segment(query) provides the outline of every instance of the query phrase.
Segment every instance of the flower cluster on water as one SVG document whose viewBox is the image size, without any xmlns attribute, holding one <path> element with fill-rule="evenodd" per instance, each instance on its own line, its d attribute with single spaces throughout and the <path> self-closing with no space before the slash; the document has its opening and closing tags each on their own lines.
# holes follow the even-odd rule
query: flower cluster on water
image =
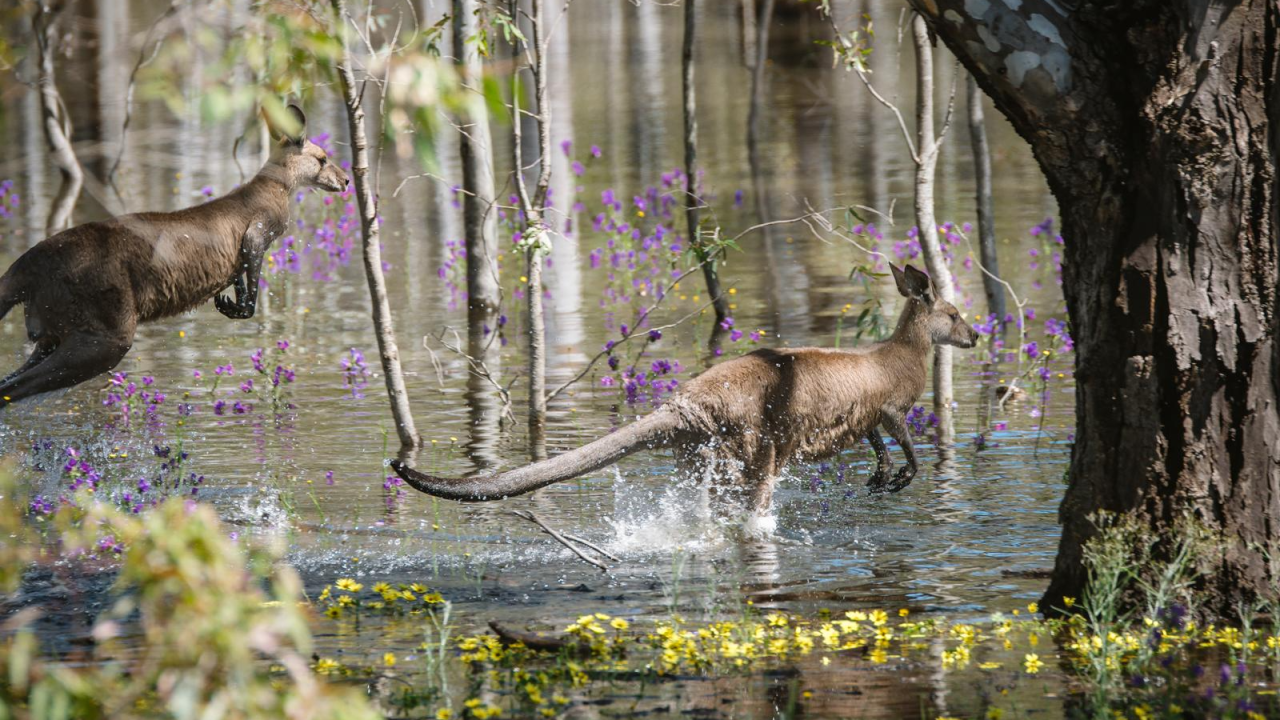
<svg viewBox="0 0 1280 720">
<path fill-rule="evenodd" d="M 81 448 L 67 446 L 61 449 L 61 462 L 56 454 L 58 447 L 51 441 L 36 441 L 27 460 L 36 470 L 60 468 L 55 490 L 35 494 L 28 507 L 30 515 L 37 520 L 52 516 L 62 506 L 80 507 L 86 501 L 104 501 L 135 514 L 156 506 L 165 499 L 175 496 L 195 497 L 205 482 L 205 477 L 187 469 L 188 453 L 166 446 L 154 445 L 147 454 L 154 465 L 150 469 L 140 470 L 138 464 L 129 462 L 129 452 L 116 446 L 99 458 L 92 458 Z"/>
<path fill-rule="evenodd" d="M 419 583 L 392 585 L 386 582 L 376 582 L 367 591 L 365 585 L 350 578 L 340 578 L 331 585 L 326 585 L 316 598 L 317 605 L 327 617 L 336 618 L 364 613 L 393 614 L 420 614 L 429 611 L 445 602 L 440 594 Z"/>
</svg>

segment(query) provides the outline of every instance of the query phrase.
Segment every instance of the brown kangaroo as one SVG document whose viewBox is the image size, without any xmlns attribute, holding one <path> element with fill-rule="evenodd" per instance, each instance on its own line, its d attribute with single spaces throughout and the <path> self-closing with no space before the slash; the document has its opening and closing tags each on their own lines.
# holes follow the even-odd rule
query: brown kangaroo
<svg viewBox="0 0 1280 720">
<path fill-rule="evenodd" d="M 16 304 L 24 303 L 27 334 L 36 347 L 25 363 L 0 381 L 0 407 L 31 396 L 75 385 L 114 368 L 130 349 L 138 324 L 186 312 L 213 297 L 218 311 L 232 319 L 249 319 L 256 311 L 260 272 L 265 253 L 275 238 L 286 231 L 294 191 L 312 187 L 337 192 L 347 188 L 347 173 L 330 161 L 322 148 L 305 139 L 305 116 L 297 106 L 288 106 L 297 131 L 290 133 L 272 127 L 277 142 L 266 165 L 250 182 L 204 204 L 173 212 L 147 212 L 120 216 L 71 228 L 45 239 L 18 258 L 0 279 L 0 319 Z M 234 285 L 234 301 L 218 293 Z"/>
<path fill-rule="evenodd" d="M 711 469 L 717 479 L 712 491 L 762 514 L 768 511 L 777 474 L 793 459 L 818 460 L 829 457 L 866 437 L 877 456 L 877 469 L 866 484 L 874 491 L 897 492 L 909 484 L 917 472 L 917 462 L 905 417 L 925 388 L 932 344 L 972 348 L 979 337 L 951 304 L 941 299 L 927 275 L 908 264 L 904 270 L 891 266 L 897 289 L 908 300 L 892 336 L 886 341 L 850 350 L 816 348 L 762 349 L 715 366 L 693 379 L 659 409 L 630 425 L 569 453 L 496 475 L 455 479 L 426 476 L 393 459 L 391 466 L 411 487 L 428 494 L 461 501 L 488 501 L 521 494 L 604 467 L 642 449 L 674 447 L 678 464 L 685 469 Z M 908 464 L 891 476 L 892 461 L 877 430 L 881 425 L 901 447 Z"/>
</svg>

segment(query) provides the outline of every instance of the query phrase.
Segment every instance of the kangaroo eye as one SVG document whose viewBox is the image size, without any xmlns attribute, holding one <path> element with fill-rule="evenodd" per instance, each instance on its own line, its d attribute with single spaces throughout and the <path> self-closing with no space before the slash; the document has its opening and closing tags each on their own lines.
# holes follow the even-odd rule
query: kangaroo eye
<svg viewBox="0 0 1280 720">
<path fill-rule="evenodd" d="M 323 156 L 319 158 L 319 163 L 321 167 L 324 167 L 327 163 L 327 157 Z"/>
</svg>

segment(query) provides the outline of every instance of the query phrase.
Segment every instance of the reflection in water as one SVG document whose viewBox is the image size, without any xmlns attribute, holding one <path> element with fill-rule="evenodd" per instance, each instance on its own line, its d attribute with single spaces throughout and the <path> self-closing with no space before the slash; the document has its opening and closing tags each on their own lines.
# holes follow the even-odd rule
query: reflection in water
<svg viewBox="0 0 1280 720">
<path fill-rule="evenodd" d="M 309 264 L 302 273 L 269 276 L 270 307 L 251 322 L 229 322 L 209 307 L 144 328 L 120 371 L 151 375 L 175 400 L 190 391 L 198 406 L 182 437 L 193 469 L 209 478 L 201 492 L 248 538 L 289 533 L 290 557 L 313 588 L 342 575 L 429 583 L 457 601 L 458 623 L 473 627 L 492 617 L 556 621 L 595 610 L 638 617 L 665 616 L 676 547 L 697 549 L 681 580 L 687 603 L 737 607 L 749 597 L 797 612 L 902 606 L 980 614 L 1038 598 L 1040 581 L 1001 577 L 1000 571 L 1048 565 L 1057 537 L 1055 514 L 1072 425 L 1070 359 L 1053 358 L 1052 403 L 1037 417 L 1030 402 L 1000 408 L 990 404 L 990 385 L 1009 382 L 1012 364 L 975 365 L 986 349 L 957 352 L 955 444 L 942 451 L 921 440 L 921 475 L 899 495 L 873 497 L 862 487 L 872 468 L 856 449 L 840 459 L 849 467 L 792 466 L 775 491 L 776 534 L 765 541 L 728 540 L 678 512 L 662 523 L 659 508 L 696 509 L 699 492 L 664 500 L 674 464 L 666 452 L 638 454 L 618 466 L 505 503 L 463 505 L 385 491 L 384 440 L 391 428 L 378 376 L 363 399 L 344 389 L 340 362 L 354 346 L 373 356 L 367 298 L 359 265 L 339 267 L 330 282 L 312 279 Z M 910 201 L 910 164 L 894 119 L 802 32 L 780 20 L 760 31 L 775 51 L 748 76 L 742 65 L 744 19 L 736 2 L 703 4 L 698 74 L 701 166 L 713 216 L 729 236 L 766 219 L 793 217 L 805 208 L 857 203 L 884 209 Z M 602 322 L 610 266 L 592 268 L 590 257 L 609 240 L 591 229 L 604 190 L 612 189 L 625 203 L 682 161 L 677 65 L 682 7 L 647 3 L 576 3 L 552 41 L 553 193 L 557 222 L 574 221 L 550 260 L 549 371 L 572 371 L 616 333 Z M 465 348 L 509 381 L 525 356 L 512 328 L 505 348 L 495 339 L 496 319 L 470 316 L 438 275 L 447 247 L 463 235 L 451 187 L 460 182 L 455 135 L 445 132 L 436 147 L 444 181 L 416 179 L 391 198 L 400 179 L 423 172 L 416 159 L 383 158 L 383 232 L 390 293 L 414 410 L 428 443 L 415 465 L 450 477 L 523 462 L 523 432 L 500 427 L 501 401 L 461 357 L 442 351 L 443 389 L 418 338 L 467 323 Z M 849 268 L 867 260 L 842 243 L 829 245 L 783 225 L 747 235 L 722 270 L 738 329 L 769 328 L 792 344 L 833 345 L 837 309 L 850 300 Z M 132 209 L 183 208 L 206 183 L 223 193 L 239 180 L 229 155 L 232 137 L 248 118 L 214 129 L 149 101 L 140 101 L 121 170 Z M 1061 298 L 1047 263 L 1031 268 L 1028 252 L 1047 249 L 1026 231 L 1054 208 L 1027 151 L 1001 118 L 989 117 L 1001 269 L 1043 315 L 1059 313 Z M 58 181 L 40 136 L 38 100 L 0 77 L 16 111 L 0 119 L 0 179 L 13 178 L 24 196 L 15 220 L 0 222 L 6 262 L 39 238 Z M 109 432 L 97 382 L 0 416 L 6 451 L 46 438 L 62 446 L 129 447 L 135 459 L 179 437 L 173 422 L 155 434 Z M 232 361 L 242 382 L 250 353 L 287 337 L 297 372 L 288 445 L 270 416 L 216 416 L 205 398 L 213 367 Z M 628 405 L 601 367 L 556 400 L 547 430 L 553 452 L 583 444 L 651 409 L 647 400 Z M 881 673 L 855 681 L 863 696 L 815 694 L 805 707 L 814 712 L 863 716 L 882 700 L 885 717 L 914 716 L 934 681 L 914 676 L 892 684 Z M 506 511 L 534 504 L 548 524 L 607 546 L 623 560 L 604 578 Z M 72 118 L 103 116 L 101 123 L 77 124 L 82 152 L 114 147 L 110 98 L 66 94 Z M 641 363 L 671 357 L 695 373 L 711 323 L 710 316 L 669 332 Z M 956 155 L 953 186 L 939 195 L 939 220 L 972 220 L 971 162 L 967 152 Z M 910 56 L 898 59 L 889 29 L 869 61 L 882 82 L 900 85 L 899 104 L 912 103 Z M 132 2 L 111 25 L 116 49 L 132 64 L 142 19 L 155 17 L 155 3 Z M 321 89 L 309 111 L 315 132 L 332 131 L 336 156 L 348 153 L 337 102 Z M 744 680 L 743 714 L 767 714 L 770 679 Z M 0 325 L 0 356 L 16 356 L 24 338 L 16 311 Z M 505 316 L 515 318 L 524 310 L 510 295 L 520 264 L 504 244 Z M 899 4 L 848 1 L 845 12 L 867 8 L 882 29 L 893 27 Z M 883 227 L 882 252 L 907 260 L 905 227 Z M 673 292 L 653 322 L 671 322 L 697 307 Z M 307 196 L 300 206 L 310 219 L 325 213 L 336 223 L 342 210 Z M 895 318 L 899 300 L 889 283 L 874 282 L 869 289 Z M 816 664 L 803 670 L 807 682 L 854 682 Z M 959 270 L 964 293 L 981 302 L 981 280 L 973 271 Z M 719 340 L 726 358 L 754 347 L 725 333 Z M 100 69 L 100 93 L 119 85 L 118 70 Z M 499 180 L 509 177 L 509 151 L 500 139 Z M 93 220 L 101 210 L 82 202 L 77 221 Z M 303 243 L 316 241 L 310 225 L 297 231 Z M 510 124 L 494 120 L 494 133 L 509 136 Z M 745 88 L 759 71 L 755 103 Z M 56 473 L 34 482 L 57 486 Z M 573 140 L 570 159 L 558 143 Z M 1027 332 L 1043 337 L 1040 319 Z M 118 466 L 133 473 L 141 459 Z M 757 130 L 747 133 L 752 105 Z"/>
<path fill-rule="evenodd" d="M 774 0 L 763 0 L 758 14 L 754 19 L 756 31 L 754 42 L 756 52 L 751 65 L 751 84 L 750 103 L 747 121 L 747 151 L 757 218 L 762 227 L 762 239 L 765 261 L 765 294 L 769 309 L 769 316 L 772 326 L 771 337 L 781 337 L 782 282 L 779 276 L 779 262 L 775 228 L 769 224 L 772 218 L 769 188 L 765 180 L 760 147 L 761 117 L 764 111 L 765 77 L 768 61 L 769 36 L 771 23 L 767 21 L 773 17 Z"/>
</svg>

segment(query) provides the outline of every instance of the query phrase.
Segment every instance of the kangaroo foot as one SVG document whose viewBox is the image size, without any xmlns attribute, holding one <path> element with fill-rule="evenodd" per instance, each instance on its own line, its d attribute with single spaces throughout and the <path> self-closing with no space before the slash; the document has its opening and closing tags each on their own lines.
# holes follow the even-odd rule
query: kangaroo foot
<svg viewBox="0 0 1280 720">
<path fill-rule="evenodd" d="M 239 302 L 222 295 L 216 295 L 214 299 L 216 309 L 225 316 L 231 319 L 247 319 L 252 318 L 255 313 L 255 308 L 252 304 Z"/>
<path fill-rule="evenodd" d="M 890 481 L 890 476 L 889 472 L 883 469 L 878 469 L 867 479 L 866 486 L 873 492 L 884 492 Z"/>
<path fill-rule="evenodd" d="M 907 487 L 912 481 L 916 473 L 916 468 L 912 466 L 908 465 L 899 469 L 895 474 L 892 482 L 887 485 L 885 491 L 895 493 Z"/>
</svg>

